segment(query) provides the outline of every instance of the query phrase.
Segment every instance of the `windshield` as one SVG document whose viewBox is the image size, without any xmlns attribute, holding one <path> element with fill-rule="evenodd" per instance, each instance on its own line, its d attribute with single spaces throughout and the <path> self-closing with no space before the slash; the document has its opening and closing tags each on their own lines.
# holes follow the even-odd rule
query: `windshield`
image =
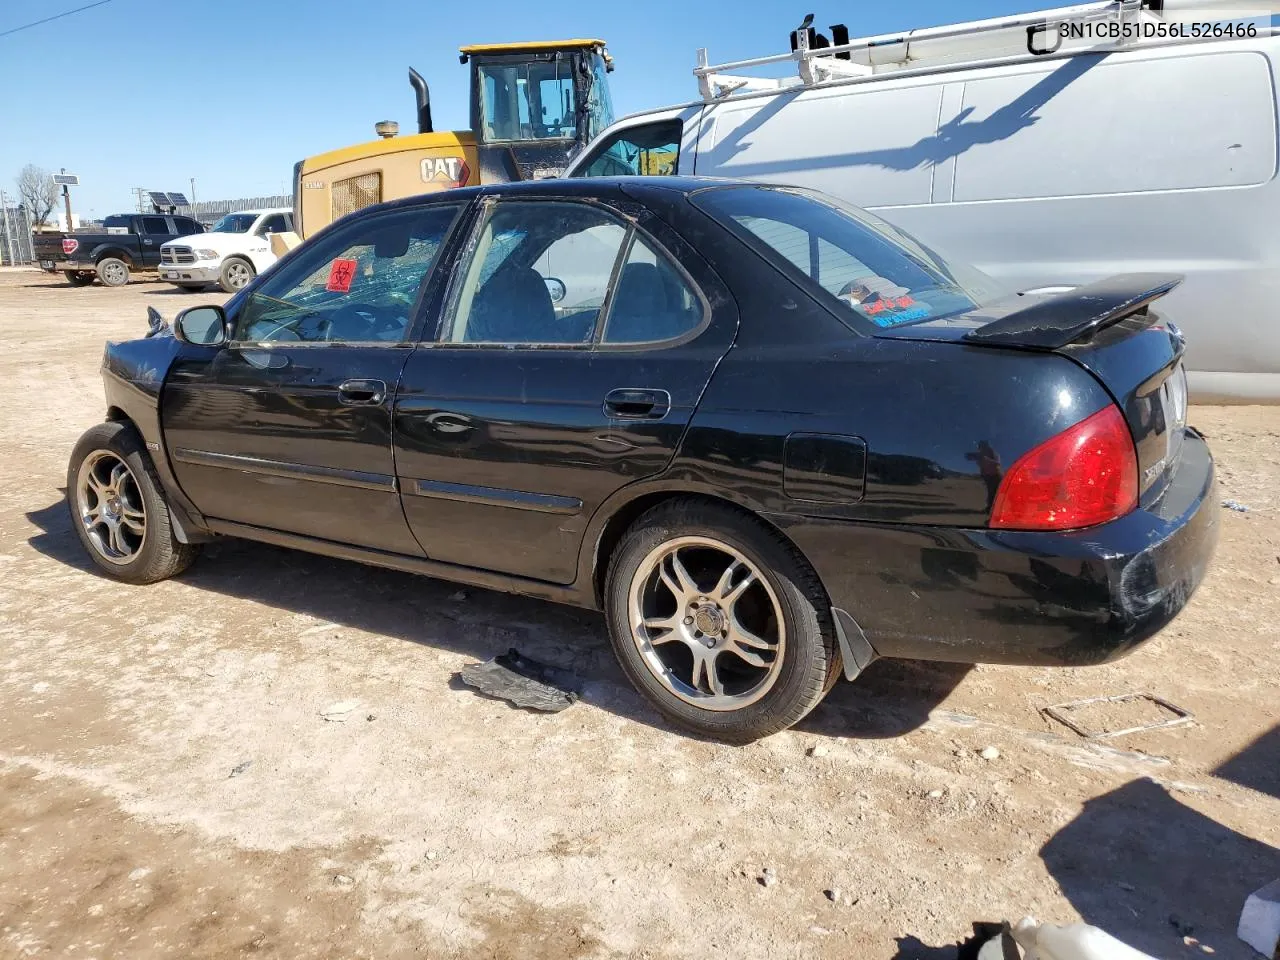
<svg viewBox="0 0 1280 960">
<path fill-rule="evenodd" d="M 478 65 L 482 98 L 484 137 L 486 141 L 519 141 L 553 139 L 573 140 L 577 133 L 577 103 L 571 58 L 559 56 L 552 61 L 505 65 L 500 63 Z"/>
<path fill-rule="evenodd" d="M 224 216 L 215 222 L 210 232 L 233 233 L 247 233 L 252 227 L 257 218 L 256 214 L 232 213 Z"/>
<path fill-rule="evenodd" d="M 944 258 L 883 220 L 824 195 L 796 189 L 747 186 L 705 190 L 694 195 L 693 202 L 758 248 L 826 302 L 834 304 L 844 318 L 866 321 L 879 328 L 948 317 L 990 303 L 1005 293 L 995 282 L 974 268 Z"/>
</svg>

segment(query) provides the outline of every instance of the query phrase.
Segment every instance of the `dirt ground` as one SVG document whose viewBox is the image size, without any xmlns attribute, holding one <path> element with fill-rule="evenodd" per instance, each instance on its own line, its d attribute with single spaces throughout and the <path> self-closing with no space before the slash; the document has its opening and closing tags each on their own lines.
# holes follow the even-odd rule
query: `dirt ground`
<svg viewBox="0 0 1280 960">
<path fill-rule="evenodd" d="M 1220 463 L 1221 493 L 1249 511 L 1224 511 L 1217 560 L 1184 615 L 1130 658 L 1099 668 L 1052 670 L 878 662 L 855 684 L 842 683 L 799 729 L 741 749 L 697 741 L 669 730 L 623 680 L 596 614 L 247 543 L 217 543 L 179 580 L 128 588 L 90 572 L 62 502 L 67 456 L 79 433 L 102 417 L 101 342 L 142 334 L 147 303 L 169 315 L 202 299 L 157 282 L 76 290 L 33 271 L 0 271 L 0 381 L 9 384 L 0 427 L 0 958 L 224 957 L 753 958 L 951 958 L 975 921 L 1084 919 L 1159 957 L 1252 957 L 1233 932 L 1245 896 L 1280 874 L 1280 407 L 1192 408 Z M 555 716 L 523 713 L 458 685 L 459 668 L 512 647 L 574 670 L 586 680 L 584 701 Z M 1046 718 L 1039 709 L 1065 700 L 1146 691 L 1193 712 L 1195 723 L 1093 744 Z M 1110 724 L 1154 715 L 1142 703 L 1090 713 Z M 341 723 L 320 716 L 333 703 L 356 701 Z"/>
</svg>

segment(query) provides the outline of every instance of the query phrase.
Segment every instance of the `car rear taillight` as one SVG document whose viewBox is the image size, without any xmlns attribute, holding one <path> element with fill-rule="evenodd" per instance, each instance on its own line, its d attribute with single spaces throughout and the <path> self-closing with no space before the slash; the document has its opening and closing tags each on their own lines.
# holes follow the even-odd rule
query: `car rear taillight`
<svg viewBox="0 0 1280 960">
<path fill-rule="evenodd" d="M 990 526 L 994 528 L 1028 530 L 1068 530 L 1101 524 L 1125 515 L 1136 506 L 1138 494 L 1138 460 L 1130 431 L 1119 408 L 1112 404 L 1032 449 L 1013 464 L 1002 479 L 993 505 Z"/>
<path fill-rule="evenodd" d="M 68 255 L 74 252 L 78 249 L 79 244 L 78 240 L 71 238 L 63 238 L 61 242 L 63 253 Z"/>
</svg>

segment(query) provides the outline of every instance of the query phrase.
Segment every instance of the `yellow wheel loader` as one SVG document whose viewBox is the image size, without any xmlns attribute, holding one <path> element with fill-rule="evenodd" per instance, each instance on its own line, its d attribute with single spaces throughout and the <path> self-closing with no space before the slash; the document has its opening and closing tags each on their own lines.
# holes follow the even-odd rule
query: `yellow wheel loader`
<svg viewBox="0 0 1280 960">
<path fill-rule="evenodd" d="M 476 45 L 460 47 L 460 62 L 470 65 L 470 131 L 434 132 L 428 86 L 416 69 L 408 72 L 416 96 L 418 133 L 400 137 L 397 124 L 386 120 L 375 125 L 378 139 L 312 156 L 295 165 L 294 190 L 295 234 L 274 234 L 273 245 L 278 255 L 343 216 L 373 203 L 461 186 L 558 176 L 575 153 L 614 120 L 607 76 L 614 67 L 603 40 L 573 39 L 556 41 Z"/>
</svg>

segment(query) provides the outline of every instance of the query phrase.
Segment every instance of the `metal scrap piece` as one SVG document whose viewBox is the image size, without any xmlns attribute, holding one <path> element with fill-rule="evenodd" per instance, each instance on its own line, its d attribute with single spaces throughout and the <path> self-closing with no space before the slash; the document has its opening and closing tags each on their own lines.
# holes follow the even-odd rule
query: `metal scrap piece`
<svg viewBox="0 0 1280 960">
<path fill-rule="evenodd" d="M 559 712 L 574 704 L 579 698 L 576 679 L 571 672 L 525 657 L 514 647 L 507 653 L 481 663 L 471 664 L 463 668 L 458 675 L 464 683 L 486 695 L 505 700 L 518 707 L 546 712 Z"/>
<path fill-rule="evenodd" d="M 1042 708 L 1043 713 L 1087 739 L 1102 740 L 1140 732 L 1183 725 L 1194 721 L 1194 716 L 1191 712 L 1157 696 L 1146 693 L 1130 693 L 1115 696 L 1087 698 Z M 1069 711 L 1095 703 L 1119 703 L 1144 700 L 1154 703 L 1176 715 L 1172 719 L 1116 730 L 1093 731 L 1077 723 L 1065 714 Z"/>
</svg>

